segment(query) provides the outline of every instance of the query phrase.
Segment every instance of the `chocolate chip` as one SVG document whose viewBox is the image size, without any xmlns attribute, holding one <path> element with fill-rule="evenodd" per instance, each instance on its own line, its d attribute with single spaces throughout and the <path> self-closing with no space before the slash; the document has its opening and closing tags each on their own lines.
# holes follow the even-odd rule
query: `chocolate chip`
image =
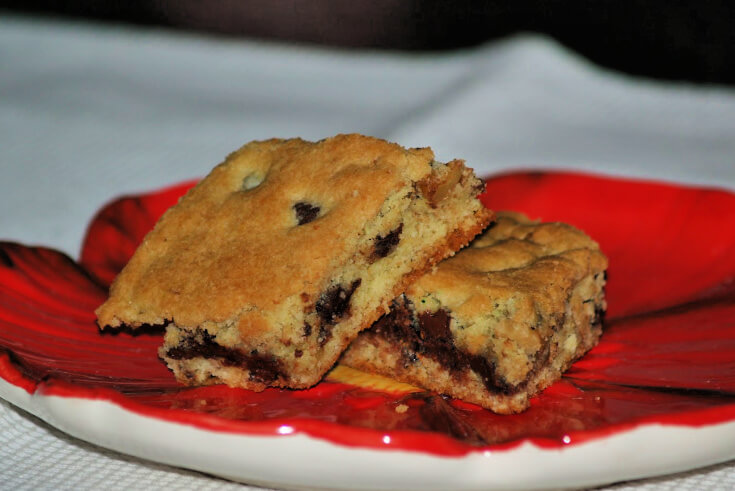
<svg viewBox="0 0 735 491">
<path fill-rule="evenodd" d="M 400 224 L 399 226 L 384 236 L 378 235 L 375 239 L 373 252 L 371 258 L 373 261 L 385 257 L 392 252 L 400 241 L 400 235 L 402 231 L 403 224 Z"/>
<path fill-rule="evenodd" d="M 303 351 L 299 349 L 296 349 L 294 353 L 295 358 L 301 358 L 303 355 Z"/>
<path fill-rule="evenodd" d="M 376 321 L 371 329 L 388 337 L 393 337 L 397 339 L 407 338 L 417 336 L 419 329 L 418 325 L 415 321 L 410 301 L 403 295 L 392 301 L 390 310 Z"/>
<path fill-rule="evenodd" d="M 294 203 L 293 208 L 295 212 L 298 224 L 299 225 L 303 225 L 312 221 L 317 218 L 320 211 L 320 207 L 311 204 L 306 202 L 299 202 L 295 204 Z"/>
<path fill-rule="evenodd" d="M 304 337 L 308 337 L 311 335 L 312 331 L 312 327 L 310 324 L 306 323 L 305 322 L 303 329 L 303 335 Z"/>
<path fill-rule="evenodd" d="M 339 320 L 349 313 L 350 301 L 351 296 L 361 283 L 361 279 L 356 279 L 347 288 L 342 285 L 333 285 L 321 295 L 315 306 L 316 311 L 323 324 L 329 325 L 337 323 Z"/>
<path fill-rule="evenodd" d="M 418 315 L 420 325 L 423 331 L 429 335 L 429 337 L 435 340 L 444 339 L 452 339 L 452 334 L 450 328 L 451 317 L 448 315 L 447 311 L 443 309 L 440 309 L 435 312 L 425 312 Z"/>
</svg>

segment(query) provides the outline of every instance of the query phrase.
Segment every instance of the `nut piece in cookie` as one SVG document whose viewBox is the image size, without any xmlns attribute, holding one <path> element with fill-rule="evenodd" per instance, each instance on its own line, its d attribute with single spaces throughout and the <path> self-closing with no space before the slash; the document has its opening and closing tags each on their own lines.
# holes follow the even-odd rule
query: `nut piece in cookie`
<svg viewBox="0 0 735 491">
<path fill-rule="evenodd" d="M 563 223 L 536 223 L 519 214 L 500 213 L 496 223 L 467 247 L 419 279 L 392 303 L 391 310 L 355 340 L 341 359 L 342 364 L 365 371 L 377 373 L 474 403 L 499 413 L 516 413 L 527 408 L 531 397 L 557 380 L 568 367 L 597 343 L 601 334 L 601 318 L 606 308 L 604 289 L 607 260 L 596 243 L 579 230 Z"/>
<path fill-rule="evenodd" d="M 493 215 L 476 199 L 484 186 L 462 162 L 436 163 L 431 149 L 405 149 L 393 143 L 358 135 L 341 135 L 314 143 L 298 139 L 258 141 L 246 145 L 230 156 L 161 217 L 112 286 L 109 298 L 97 311 L 99 326 L 167 325 L 165 339 L 159 353 L 181 382 L 191 385 L 220 383 L 257 390 L 270 386 L 301 388 L 316 384 L 356 335 L 388 310 L 391 300 L 401 293 L 411 280 L 466 244 L 489 223 Z"/>
</svg>

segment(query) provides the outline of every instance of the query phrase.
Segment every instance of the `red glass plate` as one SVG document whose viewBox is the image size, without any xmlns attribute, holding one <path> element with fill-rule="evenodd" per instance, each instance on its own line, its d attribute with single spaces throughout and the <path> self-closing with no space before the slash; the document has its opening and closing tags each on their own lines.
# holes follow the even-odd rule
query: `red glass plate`
<svg viewBox="0 0 735 491">
<path fill-rule="evenodd" d="M 0 396 L 80 438 L 130 454 L 253 483 L 281 486 L 442 489 L 535 488 L 596 484 L 686 469 L 735 457 L 735 226 L 735 195 L 724 191 L 564 173 L 518 173 L 491 177 L 483 201 L 493 209 L 513 209 L 544 220 L 561 220 L 578 226 L 599 241 L 610 262 L 607 293 L 609 306 L 602 342 L 569 370 L 563 379 L 533 400 L 531 408 L 521 415 L 499 416 L 473 405 L 423 392 L 382 391 L 327 380 L 304 392 L 272 389 L 259 393 L 225 387 L 181 388 L 155 354 L 162 341 L 162 331 L 99 333 L 93 310 L 105 299 L 107 287 L 160 215 L 193 184 L 187 183 L 145 195 L 118 199 L 99 212 L 89 227 L 79 263 L 52 249 L 0 243 Z"/>
</svg>

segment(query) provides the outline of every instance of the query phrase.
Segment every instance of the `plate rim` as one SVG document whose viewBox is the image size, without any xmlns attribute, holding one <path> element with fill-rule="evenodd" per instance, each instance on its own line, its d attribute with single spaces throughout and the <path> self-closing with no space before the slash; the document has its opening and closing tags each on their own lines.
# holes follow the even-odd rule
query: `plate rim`
<svg viewBox="0 0 735 491">
<path fill-rule="evenodd" d="M 735 458 L 735 420 L 696 427 L 655 423 L 642 424 L 600 439 L 595 439 L 559 448 L 543 448 L 526 439 L 512 448 L 499 451 L 488 449 L 459 456 L 440 456 L 395 449 L 378 449 L 349 447 L 301 433 L 293 435 L 255 435 L 208 430 L 184 423 L 138 413 L 109 400 L 28 392 L 0 376 L 0 397 L 67 434 L 96 445 L 141 459 L 202 472 L 248 484 L 296 489 L 405 489 L 444 489 L 448 486 L 467 491 L 479 489 L 510 490 L 595 486 L 680 472 L 728 461 Z M 282 458 L 286 450 L 292 456 L 307 457 L 297 468 L 285 473 Z M 702 445 L 691 445 L 686 453 L 671 452 L 694 440 L 709 443 L 709 451 L 702 452 Z M 627 457 L 610 460 L 610 454 L 617 454 Z M 629 452 L 632 444 L 637 450 L 634 456 Z M 637 458 L 642 451 L 648 459 Z M 233 460 L 232 455 L 248 457 Z"/>
</svg>

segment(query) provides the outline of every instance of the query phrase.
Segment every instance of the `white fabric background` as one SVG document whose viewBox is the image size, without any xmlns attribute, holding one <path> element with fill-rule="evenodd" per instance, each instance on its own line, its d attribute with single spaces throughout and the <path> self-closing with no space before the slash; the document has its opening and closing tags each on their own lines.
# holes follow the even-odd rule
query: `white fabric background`
<svg viewBox="0 0 735 491">
<path fill-rule="evenodd" d="M 76 258 L 87 222 L 101 205 L 120 194 L 141 192 L 205 174 L 228 153 L 251 139 L 294 136 L 317 139 L 341 132 L 359 132 L 387 138 L 408 146 L 432 146 L 440 159 L 464 158 L 483 175 L 502 170 L 525 168 L 567 168 L 735 189 L 735 90 L 646 81 L 601 71 L 546 39 L 524 35 L 501 43 L 445 55 L 407 55 L 331 50 L 191 36 L 162 31 L 35 20 L 3 15 L 0 25 L 0 239 L 52 246 Z M 0 404 L 0 489 L 243 489 L 240 485 L 123 456 L 69 438 L 8 404 Z M 621 485 L 612 489 L 735 489 L 735 462 L 685 474 Z"/>
</svg>

